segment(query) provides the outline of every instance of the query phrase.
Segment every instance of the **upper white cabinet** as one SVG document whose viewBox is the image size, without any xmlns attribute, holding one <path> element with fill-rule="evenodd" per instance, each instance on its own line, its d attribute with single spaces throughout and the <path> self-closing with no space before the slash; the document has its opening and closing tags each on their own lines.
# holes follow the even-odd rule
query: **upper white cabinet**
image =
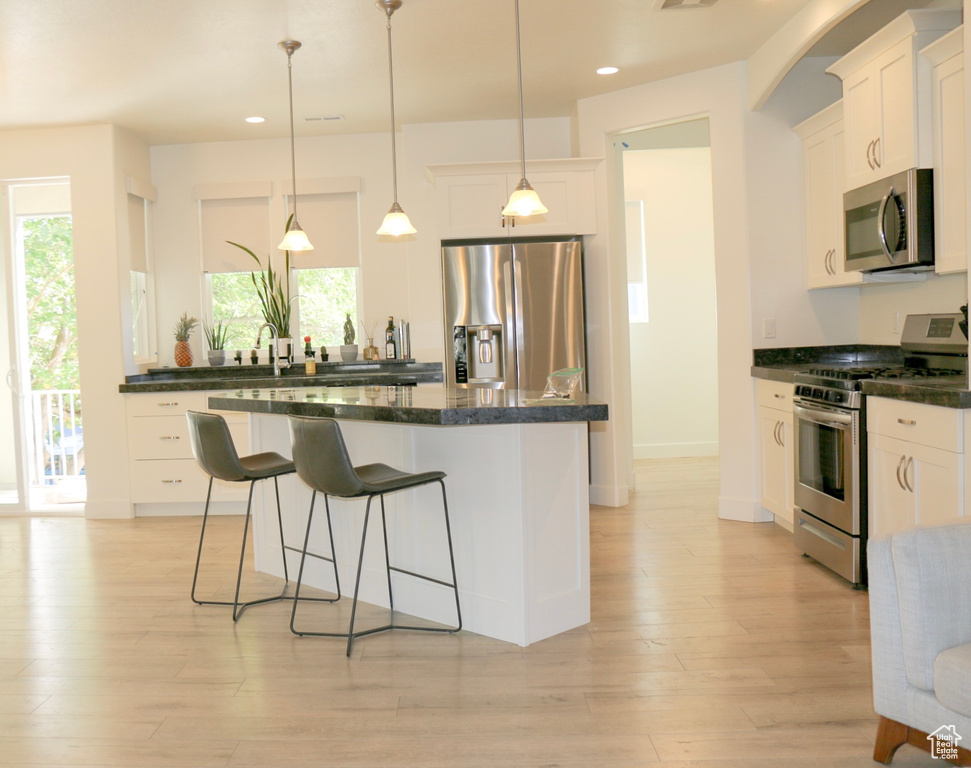
<svg viewBox="0 0 971 768">
<path fill-rule="evenodd" d="M 963 58 L 963 27 L 959 27 L 922 50 L 920 55 L 931 64 L 932 129 L 935 219 L 935 272 L 940 273 L 963 272 L 967 267 L 965 156 L 965 108 Z"/>
<path fill-rule="evenodd" d="M 803 145 L 803 159 L 807 237 L 807 282 L 809 289 L 862 283 L 862 272 L 844 272 L 844 230 L 842 196 L 845 176 L 844 155 L 845 138 L 842 102 L 837 102 L 794 128 Z"/>
<path fill-rule="evenodd" d="M 846 189 L 853 189 L 910 168 L 932 166 L 930 87 L 930 65 L 917 54 L 920 50 L 961 23 L 961 11 L 911 10 L 903 14 L 827 69 L 842 80 L 845 129 L 845 145 Z"/>
<path fill-rule="evenodd" d="M 521 165 L 509 162 L 427 166 L 426 173 L 436 188 L 438 222 L 441 239 L 492 237 L 592 234 L 596 232 L 595 170 L 601 159 L 570 158 L 527 162 L 527 177 L 549 211 L 546 215 L 506 220 L 501 214 L 511 193 L 521 180 Z"/>
</svg>

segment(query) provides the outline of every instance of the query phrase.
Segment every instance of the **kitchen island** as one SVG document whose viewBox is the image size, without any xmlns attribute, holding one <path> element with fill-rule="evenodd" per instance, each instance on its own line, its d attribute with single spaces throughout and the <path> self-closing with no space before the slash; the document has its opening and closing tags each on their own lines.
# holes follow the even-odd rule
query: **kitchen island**
<svg viewBox="0 0 971 768">
<path fill-rule="evenodd" d="M 590 622 L 588 462 L 587 422 L 607 420 L 607 406 L 579 394 L 572 400 L 541 400 L 540 393 L 503 390 L 450 388 L 437 383 L 407 387 L 286 388 L 243 390 L 210 395 L 210 409 L 251 413 L 251 450 L 290 454 L 287 413 L 338 418 L 354 464 L 382 462 L 406 471 L 445 470 L 464 629 L 524 646 Z M 449 572 L 438 487 L 428 486 L 389 496 L 386 501 L 392 561 L 396 566 L 445 578 Z M 334 499 L 331 504 L 340 576 L 344 591 L 353 584 L 363 516 L 363 501 Z M 395 609 L 444 624 L 453 620 L 454 607 L 443 587 L 402 577 L 395 577 Z M 262 484 L 254 529 L 258 570 L 283 575 L 274 513 L 271 484 Z M 287 543 L 302 542 L 311 492 L 294 476 L 280 483 Z M 370 537 L 361 584 L 361 599 L 380 606 L 388 604 L 380 536 Z M 329 564 L 309 561 L 304 583 L 333 591 Z M 309 548 L 320 553 L 327 549 L 326 527 L 319 516 Z M 296 558 L 290 562 L 290 574 L 296 573 Z M 326 607 L 310 606 L 304 610 L 327 611 Z"/>
</svg>

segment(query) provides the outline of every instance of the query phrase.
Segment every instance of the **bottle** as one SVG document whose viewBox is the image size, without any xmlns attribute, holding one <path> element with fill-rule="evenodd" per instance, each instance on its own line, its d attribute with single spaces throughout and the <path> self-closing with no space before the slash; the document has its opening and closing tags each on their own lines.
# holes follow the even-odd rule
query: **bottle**
<svg viewBox="0 0 971 768">
<path fill-rule="evenodd" d="M 397 353 L 395 338 L 395 332 L 393 316 L 388 316 L 388 324 L 385 332 L 386 344 L 386 359 L 396 359 Z"/>
<path fill-rule="evenodd" d="M 316 366 L 315 351 L 311 343 L 311 337 L 307 335 L 304 339 L 305 343 L 305 373 L 308 375 L 316 375 Z"/>
</svg>

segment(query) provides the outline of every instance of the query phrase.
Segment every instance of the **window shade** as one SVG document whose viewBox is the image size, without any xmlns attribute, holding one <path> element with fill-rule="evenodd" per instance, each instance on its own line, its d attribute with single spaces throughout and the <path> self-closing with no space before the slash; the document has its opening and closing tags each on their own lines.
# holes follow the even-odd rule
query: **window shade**
<svg viewBox="0 0 971 768">
<path fill-rule="evenodd" d="M 295 268 L 359 267 L 360 236 L 359 231 L 358 198 L 357 192 L 347 192 L 320 194 L 305 194 L 300 191 L 298 201 L 298 220 L 314 247 L 314 251 L 291 253 L 291 266 Z"/>
<path fill-rule="evenodd" d="M 244 197 L 231 199 L 221 198 L 200 200 L 200 216 L 201 238 L 204 271 L 212 273 L 252 271 L 260 268 L 246 252 L 232 245 L 228 241 L 237 242 L 253 251 L 264 263 L 268 254 L 276 251 L 276 246 L 284 231 L 282 223 L 278 228 L 278 232 L 272 234 L 270 224 L 270 197 Z"/>
<path fill-rule="evenodd" d="M 127 197 L 130 258 L 130 270 L 148 274 L 149 269 L 148 264 L 146 241 L 146 222 L 145 199 L 135 194 L 129 193 Z"/>
</svg>

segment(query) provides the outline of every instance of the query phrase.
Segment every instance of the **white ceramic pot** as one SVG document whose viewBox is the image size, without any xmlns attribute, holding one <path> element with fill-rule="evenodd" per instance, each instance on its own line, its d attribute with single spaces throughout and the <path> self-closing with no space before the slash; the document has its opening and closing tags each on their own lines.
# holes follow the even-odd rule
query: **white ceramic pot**
<svg viewBox="0 0 971 768">
<path fill-rule="evenodd" d="M 341 345 L 340 350 L 342 360 L 350 362 L 357 360 L 359 349 L 357 345 Z"/>
<path fill-rule="evenodd" d="M 225 364 L 226 360 L 226 350 L 209 350 L 207 354 L 208 361 L 210 366 L 221 366 Z"/>
</svg>

